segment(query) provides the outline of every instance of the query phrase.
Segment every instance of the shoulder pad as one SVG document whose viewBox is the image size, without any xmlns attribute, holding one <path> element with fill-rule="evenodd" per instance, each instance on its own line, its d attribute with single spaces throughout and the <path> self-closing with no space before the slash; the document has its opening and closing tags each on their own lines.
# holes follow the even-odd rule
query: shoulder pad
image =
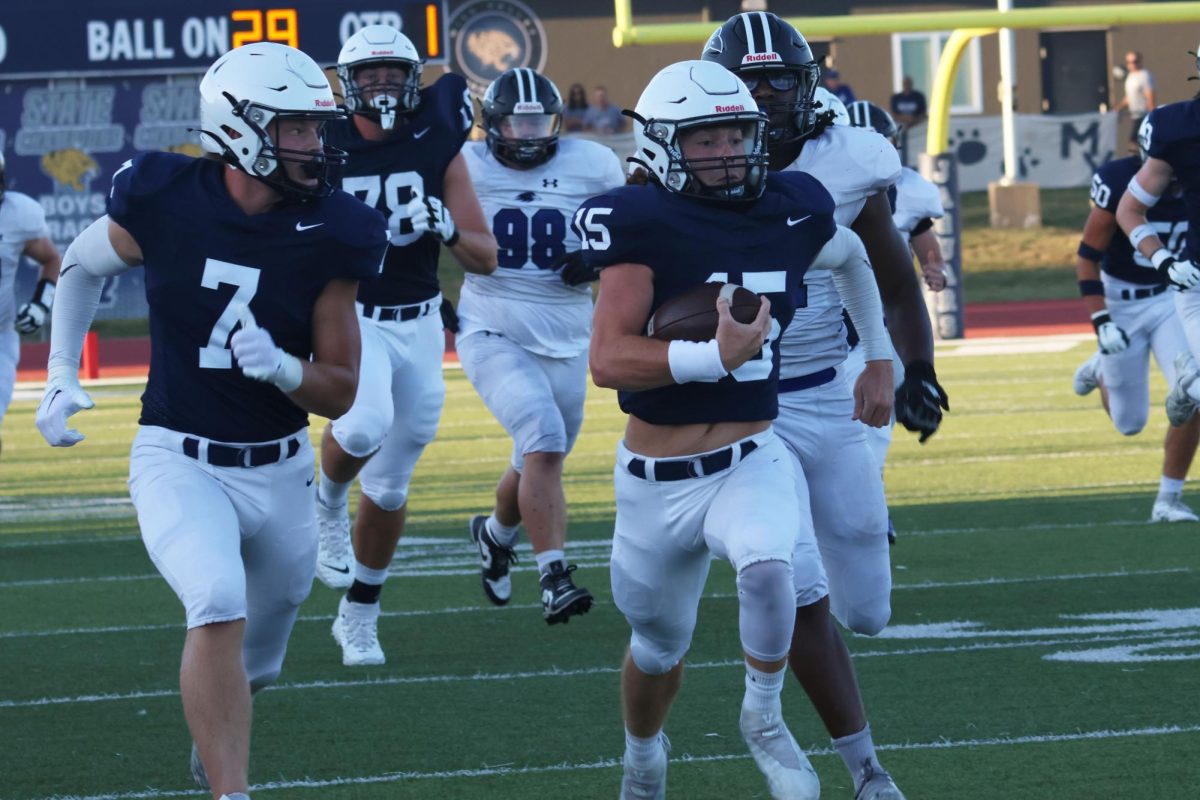
<svg viewBox="0 0 1200 800">
<path fill-rule="evenodd" d="M 28 195 L 10 190 L 5 192 L 3 204 L 9 218 L 6 233 L 19 240 L 27 241 L 44 237 L 49 235 L 46 223 L 45 211 L 39 202 Z"/>
<path fill-rule="evenodd" d="M 137 199 L 156 194 L 167 186 L 182 172 L 196 163 L 195 159 L 181 154 L 162 152 L 145 152 L 137 155 L 120 166 L 113 174 L 112 185 L 107 202 L 109 215 L 116 219 L 123 216 Z"/>
<path fill-rule="evenodd" d="M 1090 187 L 1090 198 L 1096 206 L 1115 215 L 1121 197 L 1124 193 L 1130 181 L 1140 168 L 1141 160 L 1135 156 L 1109 160 L 1097 169 L 1093 176 Z"/>
<path fill-rule="evenodd" d="M 823 184 L 833 197 L 836 205 L 846 205 L 885 190 L 899 179 L 901 167 L 898 153 L 888 140 L 871 130 L 837 125 L 826 127 L 822 135 L 806 142 L 796 163 L 798 169 L 808 172 Z"/>
<path fill-rule="evenodd" d="M 652 186 L 622 186 L 608 192 L 585 200 L 572 218 L 572 226 L 581 243 L 581 249 L 588 264 L 601 267 L 630 261 L 632 252 L 642 244 L 642 230 L 654 217 L 660 189 Z"/>
</svg>

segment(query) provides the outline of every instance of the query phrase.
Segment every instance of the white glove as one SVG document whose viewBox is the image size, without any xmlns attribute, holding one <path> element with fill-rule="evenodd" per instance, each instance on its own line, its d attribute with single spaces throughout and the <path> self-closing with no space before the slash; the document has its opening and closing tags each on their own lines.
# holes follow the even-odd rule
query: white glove
<svg viewBox="0 0 1200 800">
<path fill-rule="evenodd" d="M 52 372 L 47 384 L 44 396 L 36 412 L 35 420 L 37 427 L 50 446 L 61 447 L 73 446 L 86 437 L 75 429 L 67 427 L 68 419 L 77 412 L 93 408 L 94 403 L 72 372 L 65 371 L 58 373 Z"/>
<path fill-rule="evenodd" d="M 1093 314 L 1091 318 L 1098 340 L 1099 349 L 1103 355 L 1113 355 L 1126 350 L 1130 342 L 1129 338 L 1125 331 L 1111 320 L 1111 316 L 1107 309 L 1103 309 Z"/>
<path fill-rule="evenodd" d="M 431 233 L 449 247 L 457 243 L 459 235 L 451 215 L 439 198 L 414 196 L 405 209 L 413 226 L 414 233 L 418 234 Z"/>
<path fill-rule="evenodd" d="M 18 309 L 15 324 L 16 330 L 23 334 L 29 334 L 37 332 L 45 323 L 50 310 L 40 302 L 30 301 L 21 305 Z"/>
<path fill-rule="evenodd" d="M 55 292 L 55 283 L 43 278 L 38 282 L 33 296 L 30 301 L 23 304 L 18 308 L 15 324 L 16 330 L 23 334 L 36 333 L 45 323 L 49 315 Z"/>
<path fill-rule="evenodd" d="M 1188 259 L 1176 259 L 1167 248 L 1162 248 L 1154 253 L 1151 259 L 1152 263 L 1159 273 L 1173 285 L 1182 290 L 1188 290 L 1200 285 L 1200 269 Z"/>
<path fill-rule="evenodd" d="M 243 307 L 240 316 L 242 327 L 231 337 L 231 347 L 235 361 L 246 377 L 278 386 L 284 393 L 290 393 L 300 386 L 303 376 L 303 369 L 299 360 L 276 345 L 268 331 L 258 327 L 254 318 L 248 307 Z"/>
</svg>

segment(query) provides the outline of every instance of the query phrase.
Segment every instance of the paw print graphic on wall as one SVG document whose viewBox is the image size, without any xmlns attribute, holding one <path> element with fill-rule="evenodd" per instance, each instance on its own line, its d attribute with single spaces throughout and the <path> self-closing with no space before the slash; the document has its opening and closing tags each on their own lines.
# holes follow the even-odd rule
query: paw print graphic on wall
<svg viewBox="0 0 1200 800">
<path fill-rule="evenodd" d="M 973 165 L 982 162 L 987 154 L 987 145 L 980 140 L 980 133 L 979 129 L 973 129 L 969 132 L 963 129 L 956 129 L 950 143 L 950 148 L 955 154 L 959 164 L 965 166 Z"/>
<path fill-rule="evenodd" d="M 1018 154 L 1018 178 L 1025 179 L 1028 175 L 1030 169 L 1039 166 L 1041 162 L 1040 159 L 1034 156 L 1032 147 L 1024 146 Z M 1005 171 L 1005 166 L 1002 161 L 998 174 L 1004 175 Z"/>
</svg>

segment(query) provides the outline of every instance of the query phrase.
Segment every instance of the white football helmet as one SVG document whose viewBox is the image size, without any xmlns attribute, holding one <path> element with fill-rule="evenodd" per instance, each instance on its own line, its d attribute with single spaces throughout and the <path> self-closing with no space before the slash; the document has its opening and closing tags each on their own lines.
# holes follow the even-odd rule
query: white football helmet
<svg viewBox="0 0 1200 800">
<path fill-rule="evenodd" d="M 832 110 L 834 114 L 833 124 L 851 126 L 850 116 L 844 103 L 835 95 L 825 88 L 818 86 L 814 94 L 814 102 L 821 104 L 817 111 L 818 116 Z"/>
<path fill-rule="evenodd" d="M 727 201 L 749 201 L 759 197 L 764 189 L 767 169 L 766 136 L 767 116 L 759 111 L 752 95 L 740 78 L 716 62 L 696 60 L 676 63 L 661 70 L 645 88 L 633 112 L 635 152 L 630 160 L 643 168 L 669 191 Z M 739 156 L 687 160 L 682 156 L 679 134 L 695 126 L 745 125 L 745 153 Z M 700 169 L 711 170 L 732 167 L 745 169 L 741 181 L 718 187 L 707 186 L 692 173 Z"/>
<path fill-rule="evenodd" d="M 394 128 L 397 111 L 407 114 L 418 107 L 423 65 L 415 47 L 405 34 L 390 26 L 378 24 L 363 27 L 346 40 L 339 54 L 336 72 L 339 79 L 346 110 L 378 119 L 381 127 L 387 130 Z M 379 83 L 360 87 L 354 79 L 355 70 L 369 64 L 377 64 L 403 67 L 408 70 L 408 77 L 403 84 Z M 366 100 L 364 94 L 372 95 Z"/>
<path fill-rule="evenodd" d="M 306 53 L 278 43 L 257 42 L 234 49 L 219 58 L 209 69 L 200 83 L 200 141 L 206 151 L 219 155 L 228 163 L 270 184 L 288 196 L 297 198 L 328 195 L 333 192 L 346 157 L 345 151 L 325 147 L 318 154 L 280 149 L 268 133 L 269 124 L 277 117 L 296 117 L 326 121 L 343 118 L 345 114 L 337 108 L 331 88 L 320 67 Z M 316 187 L 310 187 L 290 180 L 280 165 L 281 160 L 302 163 L 308 176 L 319 179 Z"/>
<path fill-rule="evenodd" d="M 1144 162 L 1148 157 L 1148 150 L 1150 143 L 1153 125 L 1150 122 L 1150 117 L 1148 114 L 1140 123 L 1137 136 L 1139 153 L 1140 159 Z M 1 167 L 3 162 L 0 162 Z"/>
</svg>

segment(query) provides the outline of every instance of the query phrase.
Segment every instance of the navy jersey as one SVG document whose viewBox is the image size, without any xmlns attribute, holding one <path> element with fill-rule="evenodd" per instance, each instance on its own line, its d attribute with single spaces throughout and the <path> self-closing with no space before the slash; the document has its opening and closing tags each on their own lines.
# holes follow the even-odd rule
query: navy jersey
<svg viewBox="0 0 1200 800">
<path fill-rule="evenodd" d="M 332 123 L 326 130 L 326 142 L 349 153 L 341 188 L 383 213 L 388 223 L 391 241 L 382 272 L 375 279 L 361 283 L 358 299 L 365 304 L 380 306 L 408 305 L 429 300 L 440 291 L 437 273 L 440 243 L 432 234 L 416 235 L 402 212 L 414 195 L 444 198 L 444 173 L 465 142 L 472 123 L 472 105 L 463 77 L 447 73 L 432 85 L 421 89 L 418 109 L 409 115 L 398 115 L 391 135 L 383 141 L 368 141 L 360 135 L 352 119 Z"/>
<path fill-rule="evenodd" d="M 1101 261 L 1101 269 L 1106 273 L 1123 281 L 1145 285 L 1163 285 L 1165 281 L 1146 258 L 1132 248 L 1127 236 L 1118 228 L 1114 233 Z M 1091 185 L 1091 198 L 1096 206 L 1115 215 L 1121 198 L 1131 180 L 1141 167 L 1142 160 L 1134 155 L 1109 161 L 1099 167 L 1093 177 Z M 1188 227 L 1186 209 L 1182 196 L 1168 192 L 1163 195 L 1159 202 L 1148 210 L 1147 219 L 1167 247 L 1174 252 L 1181 253 Z"/>
<path fill-rule="evenodd" d="M 667 300 L 710 281 L 735 283 L 770 299 L 773 323 L 762 352 L 716 383 L 691 382 L 641 391 L 619 391 L 621 409 L 651 424 L 666 425 L 768 420 L 776 418 L 780 333 L 790 323 L 798 302 L 803 305 L 803 276 L 814 258 L 836 231 L 833 199 L 822 185 L 805 172 L 770 173 L 764 195 L 754 203 L 740 207 L 715 204 L 673 194 L 656 185 L 625 186 L 584 202 L 572 221 L 581 240 L 586 262 L 598 267 L 624 263 L 644 264 L 654 271 L 654 293 L 651 315 Z"/>
<path fill-rule="evenodd" d="M 233 362 L 229 341 L 244 304 L 281 349 L 307 361 L 313 352 L 312 311 L 317 298 L 332 279 L 360 280 L 378 273 L 386 244 L 386 229 L 381 215 L 342 192 L 306 203 L 288 203 L 248 217 L 227 193 L 221 163 L 154 151 L 136 157 L 114 173 L 108 204 L 108 216 L 133 236 L 143 253 L 151 338 L 149 381 L 143 395 L 140 422 L 225 442 L 248 443 L 284 438 L 307 425 L 307 414 L 274 385 L 246 378 Z"/>
<path fill-rule="evenodd" d="M 1194 100 L 1159 107 L 1150 113 L 1142 145 L 1149 156 L 1166 161 L 1172 168 L 1182 188 L 1187 211 L 1186 257 L 1196 263 L 1200 263 L 1200 101 Z"/>
</svg>

